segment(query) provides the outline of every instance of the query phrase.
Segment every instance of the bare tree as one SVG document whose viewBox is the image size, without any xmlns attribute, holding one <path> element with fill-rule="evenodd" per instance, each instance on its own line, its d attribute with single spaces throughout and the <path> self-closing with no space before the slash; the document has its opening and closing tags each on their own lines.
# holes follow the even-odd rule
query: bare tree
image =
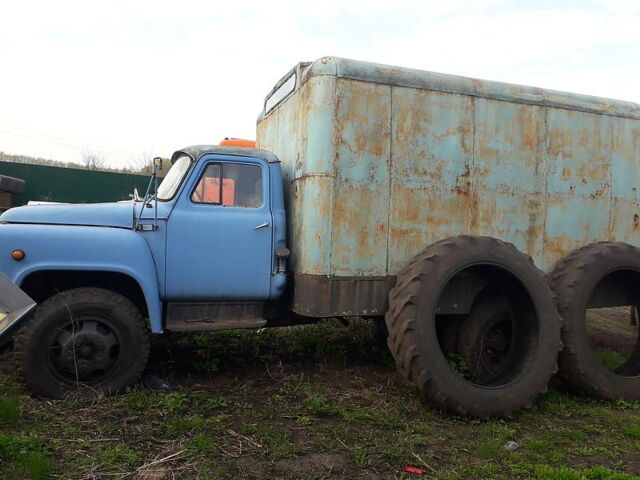
<svg viewBox="0 0 640 480">
<path fill-rule="evenodd" d="M 88 150 L 83 153 L 82 161 L 86 169 L 91 170 L 99 170 L 104 168 L 106 162 L 104 157 L 102 154 Z"/>
<path fill-rule="evenodd" d="M 133 160 L 129 165 L 129 170 L 135 173 L 146 175 L 151 175 L 153 168 L 153 161 L 154 155 L 150 152 L 144 152 L 141 156 Z M 159 177 L 163 177 L 171 166 L 171 162 L 167 159 L 163 159 L 162 163 L 159 167 L 157 173 Z"/>
</svg>

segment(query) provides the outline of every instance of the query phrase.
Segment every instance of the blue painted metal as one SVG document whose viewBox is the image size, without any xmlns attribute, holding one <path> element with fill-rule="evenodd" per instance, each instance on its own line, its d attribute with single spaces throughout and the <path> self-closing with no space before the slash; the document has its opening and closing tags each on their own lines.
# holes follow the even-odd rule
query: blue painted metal
<svg viewBox="0 0 640 480">
<path fill-rule="evenodd" d="M 286 246 L 286 224 L 282 172 L 277 158 L 270 153 L 252 149 L 200 146 L 183 150 L 192 157 L 194 164 L 185 176 L 177 195 L 169 201 L 158 202 L 157 221 L 154 208 L 142 208 L 140 227 L 158 224 L 156 229 L 134 230 L 134 214 L 139 215 L 142 203 L 126 202 L 106 204 L 74 205 L 70 204 L 40 205 L 10 209 L 0 217 L 0 271 L 19 286 L 32 273 L 48 270 L 118 272 L 129 276 L 138 283 L 145 297 L 153 333 L 160 333 L 163 329 L 163 302 L 170 300 L 220 300 L 224 299 L 263 300 L 280 297 L 286 285 L 287 272 L 279 272 L 275 249 Z M 258 208 L 224 207 L 191 203 L 190 194 L 207 162 L 241 163 L 258 165 L 263 173 L 263 205 Z M 11 252 L 18 248 L 28 253 L 23 261 L 17 262 L 11 259 Z M 268 223 L 267 228 L 253 229 L 263 223 Z"/>
<path fill-rule="evenodd" d="M 271 274 L 274 268 L 273 259 L 273 226 L 269 190 L 269 164 L 258 158 L 247 156 L 229 156 L 205 154 L 199 160 L 178 196 L 168 224 L 167 237 L 167 254 L 166 298 L 171 301 L 188 300 L 263 300 L 269 297 L 271 288 Z M 190 197 L 207 165 L 214 162 L 251 164 L 259 166 L 263 173 L 263 202 L 259 208 L 248 208 L 194 203 Z M 254 227 L 265 223 L 269 226 L 255 230 Z"/>
<path fill-rule="evenodd" d="M 104 271 L 121 273 L 129 276 L 137 282 L 144 294 L 151 323 L 151 330 L 156 333 L 162 332 L 162 304 L 159 293 L 155 266 L 147 244 L 142 236 L 132 230 L 118 228 L 54 225 L 17 224 L 7 224 L 1 226 L 2 243 L 0 247 L 0 270 L 18 286 L 32 273 L 47 270 L 90 271 Z M 14 261 L 9 254 L 15 249 L 20 249 L 26 252 L 26 258 L 19 262 Z"/>
<path fill-rule="evenodd" d="M 258 120 L 257 146 L 273 151 L 281 160 L 288 194 L 294 274 L 365 278 L 395 275 L 422 249 L 440 239 L 459 234 L 487 235 L 512 242 L 520 249 L 532 255 L 537 265 L 548 271 L 556 261 L 578 247 L 601 240 L 617 240 L 640 245 L 640 166 L 640 106 L 633 103 L 329 57 L 297 66 L 297 88 L 269 112 L 263 111 Z"/>
<path fill-rule="evenodd" d="M 126 228 L 133 228 L 133 202 L 119 202 L 117 203 L 75 204 L 47 204 L 16 207 L 5 212 L 2 216 L 2 221 L 10 222 L 29 223 L 75 225 L 108 226 Z"/>
</svg>

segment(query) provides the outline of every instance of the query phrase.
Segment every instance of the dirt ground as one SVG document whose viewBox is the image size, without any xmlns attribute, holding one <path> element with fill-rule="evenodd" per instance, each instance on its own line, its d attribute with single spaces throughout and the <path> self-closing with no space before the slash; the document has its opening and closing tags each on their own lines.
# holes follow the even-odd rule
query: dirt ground
<svg viewBox="0 0 640 480">
<path fill-rule="evenodd" d="M 270 330 L 173 335 L 155 339 L 145 382 L 118 396 L 94 400 L 79 397 L 58 401 L 34 398 L 27 393 L 15 374 L 10 352 L 0 355 L 0 478 L 139 479 L 428 479 L 621 479 L 640 478 L 640 402 L 606 402 L 587 398 L 571 391 L 557 378 L 531 409 L 512 418 L 486 421 L 461 417 L 432 409 L 420 403 L 412 391 L 397 380 L 393 363 L 375 325 L 359 319 L 346 327 L 333 320 L 314 325 Z M 163 378 L 176 389 L 164 393 L 145 387 Z M 405 466 L 421 468 L 424 474 L 404 473 Z"/>
</svg>

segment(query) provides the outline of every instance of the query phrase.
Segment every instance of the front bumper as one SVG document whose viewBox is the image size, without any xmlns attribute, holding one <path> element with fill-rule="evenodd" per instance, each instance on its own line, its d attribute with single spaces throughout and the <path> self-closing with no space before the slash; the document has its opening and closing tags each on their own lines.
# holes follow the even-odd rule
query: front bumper
<svg viewBox="0 0 640 480">
<path fill-rule="evenodd" d="M 28 316 L 36 306 L 36 302 L 23 291 L 0 271 L 0 346 L 9 341 L 13 332 L 15 332 L 20 325 Z"/>
</svg>

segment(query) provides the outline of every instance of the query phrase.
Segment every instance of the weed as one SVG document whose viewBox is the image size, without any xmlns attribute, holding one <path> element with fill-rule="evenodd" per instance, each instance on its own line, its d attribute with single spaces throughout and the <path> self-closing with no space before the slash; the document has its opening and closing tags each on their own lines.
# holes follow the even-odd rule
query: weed
<svg viewBox="0 0 640 480">
<path fill-rule="evenodd" d="M 623 429 L 624 433 L 634 438 L 639 439 L 640 439 L 640 423 L 634 423 L 624 426 Z"/>
<path fill-rule="evenodd" d="M 362 448 L 358 448 L 360 449 L 355 449 L 352 453 L 356 465 L 360 468 L 368 467 L 372 464 L 372 460 L 370 456 L 369 452 Z"/>
<path fill-rule="evenodd" d="M 206 421 L 203 417 L 198 415 L 197 415 L 180 418 L 168 424 L 166 430 L 169 435 L 174 436 L 179 436 L 189 432 L 196 431 L 200 431 L 206 426 Z"/>
<path fill-rule="evenodd" d="M 20 417 L 20 408 L 18 400 L 16 398 L 6 397 L 0 397 L 0 421 L 4 420 L 12 422 L 16 422 Z"/>
<path fill-rule="evenodd" d="M 187 394 L 175 392 L 167 394 L 162 397 L 162 404 L 168 413 L 172 413 L 181 411 L 186 408 L 187 398 Z"/>
<path fill-rule="evenodd" d="M 541 480 L 636 480 L 638 477 L 622 473 L 615 472 L 605 467 L 597 466 L 587 470 L 580 471 L 569 468 L 556 468 L 544 465 L 537 468 L 535 474 L 535 478 Z"/>
<path fill-rule="evenodd" d="M 36 480 L 43 479 L 47 477 L 52 468 L 52 463 L 46 450 L 44 442 L 39 438 L 31 436 L 15 436 L 0 434 L 0 465 L 4 462 L 12 464 L 27 475 L 31 479 Z"/>
<path fill-rule="evenodd" d="M 50 472 L 52 469 L 52 462 L 48 455 L 42 452 L 34 451 L 29 451 L 18 455 L 17 462 L 32 480 L 38 480 L 48 478 Z"/>
<path fill-rule="evenodd" d="M 305 404 L 307 408 L 310 413 L 319 416 L 334 416 L 339 414 L 339 409 L 332 405 L 330 405 L 326 398 L 321 396 L 316 395 L 312 395 L 305 400 Z"/>
<path fill-rule="evenodd" d="M 449 353 L 447 356 L 447 360 L 451 368 L 457 372 L 465 378 L 470 378 L 472 371 L 470 367 L 463 357 L 457 354 L 453 353 Z"/>
<path fill-rule="evenodd" d="M 271 460 L 291 457 L 297 454 L 300 450 L 283 431 L 273 424 L 262 424 L 245 430 L 249 435 L 257 437 L 258 442 L 262 447 L 258 447 L 264 455 Z"/>
<path fill-rule="evenodd" d="M 118 468 L 124 471 L 130 466 L 137 462 L 140 458 L 141 454 L 124 445 L 117 445 L 115 447 L 101 450 L 96 456 L 99 463 L 107 467 Z"/>
<path fill-rule="evenodd" d="M 311 425 L 313 423 L 311 418 L 303 415 L 296 418 L 296 422 L 298 425 L 307 426 Z"/>
<path fill-rule="evenodd" d="M 192 439 L 187 443 L 187 448 L 195 452 L 200 453 L 205 453 L 214 451 L 217 447 L 216 442 L 210 437 L 203 433 L 201 433 Z"/>
<path fill-rule="evenodd" d="M 624 364 L 626 360 L 625 356 L 614 350 L 606 349 L 598 349 L 595 353 L 598 358 L 603 366 L 613 371 L 618 368 Z"/>
</svg>

